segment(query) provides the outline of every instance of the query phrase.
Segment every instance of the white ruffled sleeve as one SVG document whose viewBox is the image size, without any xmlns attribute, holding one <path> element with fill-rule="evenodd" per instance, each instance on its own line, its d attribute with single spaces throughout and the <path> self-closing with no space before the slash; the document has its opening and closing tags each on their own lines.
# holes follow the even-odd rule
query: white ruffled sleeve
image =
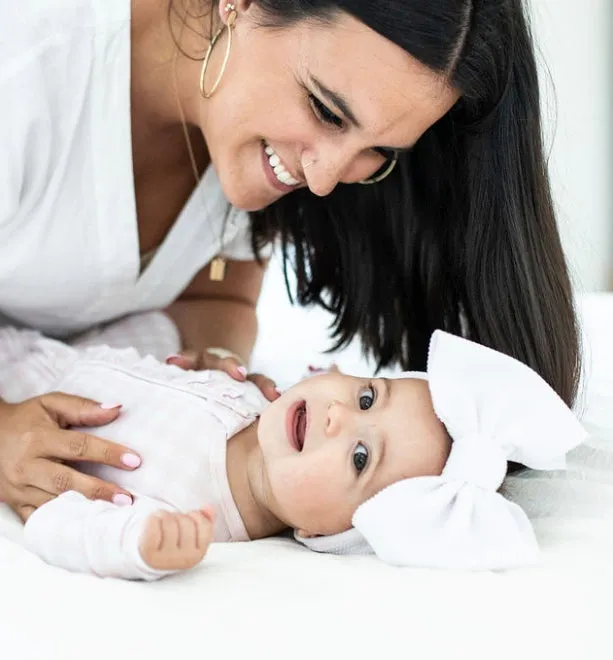
<svg viewBox="0 0 613 660">
<path fill-rule="evenodd" d="M 74 572 L 89 573 L 102 577 L 108 577 L 152 581 L 176 572 L 153 569 L 144 562 L 139 551 L 139 542 L 147 517 L 161 510 L 175 511 L 169 505 L 151 498 L 141 497 L 136 499 L 132 506 L 121 507 L 102 500 L 93 501 L 74 491 L 68 491 L 38 508 L 25 523 L 24 538 L 26 547 L 49 564 Z"/>
</svg>

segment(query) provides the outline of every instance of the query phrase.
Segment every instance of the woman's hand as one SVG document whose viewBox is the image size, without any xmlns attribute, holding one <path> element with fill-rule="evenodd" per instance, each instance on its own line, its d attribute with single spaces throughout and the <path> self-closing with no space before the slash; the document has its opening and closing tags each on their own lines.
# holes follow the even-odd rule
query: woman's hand
<svg viewBox="0 0 613 660">
<path fill-rule="evenodd" d="M 18 404 L 11 404 L 0 401 L 0 500 L 6 501 L 18 514 L 24 522 L 35 509 L 62 492 L 73 489 L 91 499 L 103 499 L 119 504 L 129 504 L 133 499 L 125 490 L 94 477 L 86 475 L 64 464 L 64 461 L 85 461 L 101 463 L 123 469 L 134 469 L 140 465 L 140 458 L 127 448 L 88 434 L 80 430 L 67 430 L 72 426 L 97 426 L 109 423 L 117 418 L 120 412 L 120 405 L 105 405 L 83 398 L 60 393 L 52 393 L 33 398 Z"/>
<path fill-rule="evenodd" d="M 186 370 L 219 370 L 226 373 L 236 380 L 242 382 L 249 380 L 255 384 L 269 401 L 273 401 L 281 396 L 274 381 L 261 374 L 248 374 L 247 370 L 238 356 L 232 355 L 221 357 L 205 350 L 201 352 L 187 350 L 179 354 L 166 357 L 166 363 L 181 367 Z"/>
</svg>

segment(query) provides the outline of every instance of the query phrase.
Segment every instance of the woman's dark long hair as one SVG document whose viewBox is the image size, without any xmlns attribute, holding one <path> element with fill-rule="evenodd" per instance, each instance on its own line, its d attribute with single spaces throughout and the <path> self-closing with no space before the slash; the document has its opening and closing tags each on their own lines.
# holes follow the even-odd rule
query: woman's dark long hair
<svg viewBox="0 0 613 660">
<path fill-rule="evenodd" d="M 251 217 L 256 245 L 281 236 L 286 268 L 291 264 L 297 272 L 297 300 L 302 304 L 321 304 L 334 314 L 333 335 L 338 348 L 359 335 L 365 350 L 381 367 L 398 361 L 407 369 L 425 369 L 429 337 L 437 327 L 459 334 L 518 358 L 541 374 L 569 405 L 575 398 L 579 373 L 579 341 L 570 282 L 556 223 L 542 141 L 539 90 L 533 44 L 522 0 L 258 0 L 268 25 L 282 27 L 310 18 L 332 20 L 337 11 L 346 11 L 444 77 L 463 95 L 452 110 L 423 135 L 411 152 L 402 156 L 399 165 L 385 181 L 373 186 L 338 185 L 331 195 L 320 199 L 303 188 Z"/>
</svg>

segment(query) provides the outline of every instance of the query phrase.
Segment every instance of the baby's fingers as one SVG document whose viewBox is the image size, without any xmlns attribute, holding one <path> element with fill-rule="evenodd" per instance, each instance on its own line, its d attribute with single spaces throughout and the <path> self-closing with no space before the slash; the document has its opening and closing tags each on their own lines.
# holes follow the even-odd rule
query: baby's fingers
<svg viewBox="0 0 613 660">
<path fill-rule="evenodd" d="M 209 510 L 202 510 L 189 513 L 188 516 L 193 520 L 195 527 L 195 548 L 199 550 L 205 551 L 211 543 L 213 535 L 213 522 Z"/>
</svg>

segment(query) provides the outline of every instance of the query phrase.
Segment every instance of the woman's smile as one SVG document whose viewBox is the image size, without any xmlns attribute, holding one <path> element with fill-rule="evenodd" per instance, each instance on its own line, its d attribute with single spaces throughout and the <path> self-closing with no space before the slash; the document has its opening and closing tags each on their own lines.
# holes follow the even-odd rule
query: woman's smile
<svg viewBox="0 0 613 660">
<path fill-rule="evenodd" d="M 298 187 L 301 182 L 290 173 L 283 162 L 271 146 L 262 140 L 262 162 L 265 174 L 271 185 L 284 194 L 292 191 Z"/>
</svg>

